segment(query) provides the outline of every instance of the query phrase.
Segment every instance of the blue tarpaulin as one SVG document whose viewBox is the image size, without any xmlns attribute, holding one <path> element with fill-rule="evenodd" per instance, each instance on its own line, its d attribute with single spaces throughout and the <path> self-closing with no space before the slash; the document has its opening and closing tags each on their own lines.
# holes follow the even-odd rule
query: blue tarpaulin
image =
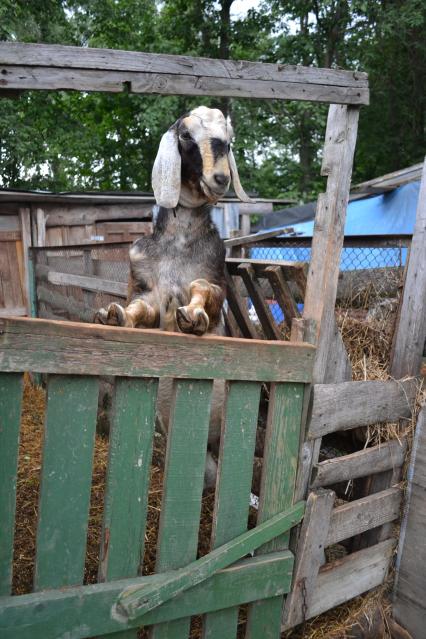
<svg viewBox="0 0 426 639">
<path fill-rule="evenodd" d="M 345 227 L 345 236 L 393 235 L 412 234 L 414 229 L 420 186 L 420 182 L 412 182 L 387 193 L 363 199 L 356 200 L 349 202 Z M 373 268 L 385 266 L 399 266 L 405 264 L 406 256 L 406 249 L 394 248 L 352 248 L 343 248 L 341 263 L 341 270 Z M 263 247 L 253 248 L 250 253 L 252 258 L 265 259 L 279 259 L 295 261 L 310 261 L 310 248 L 305 247 L 289 246 L 280 248 Z M 291 228 L 295 231 L 291 235 L 301 237 L 313 237 L 314 219 L 297 224 L 292 223 Z M 288 225 L 267 228 L 269 230 L 278 230 Z M 277 213 L 274 213 L 274 219 L 277 220 Z M 285 209 L 282 217 L 285 219 Z"/>
</svg>

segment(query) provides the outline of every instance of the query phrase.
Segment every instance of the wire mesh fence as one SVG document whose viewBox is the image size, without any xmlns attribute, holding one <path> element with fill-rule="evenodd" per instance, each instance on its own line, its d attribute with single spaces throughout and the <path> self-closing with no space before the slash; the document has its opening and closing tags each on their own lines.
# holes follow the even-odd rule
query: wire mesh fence
<svg viewBox="0 0 426 639">
<path fill-rule="evenodd" d="M 41 318 L 62 319 L 90 322 L 98 309 L 114 301 L 123 302 L 126 296 L 129 273 L 129 243 L 117 243 L 59 247 L 49 247 L 32 249 L 34 265 L 38 314 Z M 337 306 L 367 309 L 384 300 L 395 297 L 402 280 L 402 275 L 409 248 L 409 238 L 375 238 L 370 240 L 366 237 L 357 240 L 346 238 L 342 253 L 337 298 Z M 257 260 L 272 261 L 309 262 L 311 255 L 311 238 L 273 238 L 244 248 L 245 257 Z M 265 299 L 277 324 L 281 324 L 284 319 L 284 311 L 273 297 L 268 296 L 268 287 L 265 287 Z M 256 323 L 256 312 L 248 295 L 246 301 L 250 318 Z M 303 312 L 303 299 L 297 297 L 296 301 L 299 311 Z"/>
</svg>

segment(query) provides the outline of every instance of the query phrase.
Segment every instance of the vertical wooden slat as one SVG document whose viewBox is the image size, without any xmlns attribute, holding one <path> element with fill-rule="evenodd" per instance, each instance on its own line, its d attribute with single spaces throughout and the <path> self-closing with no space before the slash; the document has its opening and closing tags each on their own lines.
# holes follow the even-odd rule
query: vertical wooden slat
<svg viewBox="0 0 426 639">
<path fill-rule="evenodd" d="M 213 527 L 212 544 L 214 549 L 246 531 L 247 527 L 257 423 L 260 397 L 261 384 L 250 382 L 231 382 L 228 387 L 222 428 L 215 507 L 213 519 Z M 219 639 L 236 636 L 238 620 L 238 606 L 206 615 L 203 630 L 205 639 Z"/>
<path fill-rule="evenodd" d="M 258 519 L 260 523 L 293 505 L 299 446 L 304 388 L 302 384 L 290 383 L 272 384 L 269 405 L 261 488 Z M 280 631 L 283 597 L 279 596 L 252 604 L 249 608 L 247 627 L 247 636 L 253 639 L 279 639 Z M 288 546 L 289 532 L 260 548 L 258 554 L 286 549 Z"/>
<path fill-rule="evenodd" d="M 227 300 L 230 308 L 241 331 L 243 337 L 247 338 L 258 339 L 259 337 L 255 328 L 249 317 L 245 300 L 242 299 L 235 285 L 232 277 L 225 267 L 225 275 L 227 287 Z"/>
<path fill-rule="evenodd" d="M 281 335 L 276 323 L 267 303 L 264 298 L 264 294 L 260 285 L 250 264 L 241 264 L 238 268 L 238 272 L 240 273 L 257 314 L 264 333 L 266 338 L 271 340 L 276 339 L 281 339 Z"/>
<path fill-rule="evenodd" d="M 111 430 L 101 554 L 100 573 L 100 581 L 109 581 L 137 575 L 143 556 L 152 451 L 155 426 L 155 407 L 158 384 L 157 379 L 117 378 L 115 382 L 114 410 Z M 137 630 L 129 630 L 114 634 L 114 639 L 131 639 L 137 637 Z"/>
<path fill-rule="evenodd" d="M 193 561 L 196 557 L 203 485 L 212 388 L 212 382 L 204 380 L 180 380 L 175 382 L 168 436 L 164 482 L 164 487 L 157 552 L 156 572 L 160 572 L 180 568 Z M 190 618 L 172 622 L 160 624 L 154 627 L 151 632 L 151 639 L 177 639 L 189 637 Z"/>
<path fill-rule="evenodd" d="M 288 284 L 285 279 L 283 271 L 280 266 L 270 266 L 265 269 L 265 274 L 271 285 L 275 297 L 283 312 L 285 322 L 290 329 L 291 327 L 293 318 L 300 318 L 300 313 L 296 302 Z"/>
<path fill-rule="evenodd" d="M 92 470 L 94 440 L 98 398 L 98 378 L 79 376 L 51 376 L 48 381 L 47 408 L 45 427 L 37 541 L 35 580 L 35 589 L 52 588 L 82 583 L 83 578 Z"/>
<path fill-rule="evenodd" d="M 0 373 L 0 467 L 1 471 L 0 494 L 0 596 L 9 595 L 11 591 L 12 575 L 13 547 L 15 519 L 17 474 L 17 469 L 19 446 L 19 435 L 23 389 L 23 373 Z"/>
</svg>

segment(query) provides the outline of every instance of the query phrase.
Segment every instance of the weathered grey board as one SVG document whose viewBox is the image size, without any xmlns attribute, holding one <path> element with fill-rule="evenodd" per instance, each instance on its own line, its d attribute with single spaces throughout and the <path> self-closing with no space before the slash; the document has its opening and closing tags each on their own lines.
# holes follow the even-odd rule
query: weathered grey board
<svg viewBox="0 0 426 639">
<path fill-rule="evenodd" d="M 337 507 L 333 510 L 330 523 L 328 535 L 326 541 L 326 546 L 338 543 L 343 540 L 397 519 L 400 514 L 402 495 L 401 488 L 395 487 L 362 498 Z"/>
<path fill-rule="evenodd" d="M 313 402 L 308 437 L 313 439 L 331 432 L 345 430 L 378 422 L 397 421 L 402 418 L 409 418 L 411 415 L 417 387 L 416 380 L 407 380 L 405 381 L 354 381 L 337 384 L 316 384 L 313 388 Z"/>
<path fill-rule="evenodd" d="M 368 87 L 368 75 L 362 72 L 278 64 L 269 64 L 246 61 L 224 60 L 185 56 L 96 48 L 88 48 L 58 45 L 32 44 L 1 42 L 0 47 L 0 65 L 19 65 L 49 67 L 62 67 L 109 70 L 124 70 L 141 72 L 178 74 L 189 75 L 193 74 L 232 79 L 272 80 L 279 82 L 291 82 L 334 85 L 339 86 Z"/>
<path fill-rule="evenodd" d="M 391 357 L 391 373 L 393 377 L 399 378 L 409 375 L 418 375 L 420 371 L 423 351 L 426 338 L 426 261 L 425 257 L 426 237 L 426 161 L 425 161 L 420 189 L 415 226 L 408 264 L 401 307 L 399 311 L 399 319 L 394 336 L 393 351 Z"/>
<path fill-rule="evenodd" d="M 307 322 L 311 335 L 309 341 L 318 345 L 313 377 L 315 383 L 324 383 L 329 369 L 330 349 L 335 330 L 335 306 L 340 266 L 340 256 L 343 245 L 344 229 L 358 125 L 359 108 L 331 105 L 329 109 L 321 174 L 327 177 L 327 189 L 318 199 L 313 240 L 304 305 L 303 317 Z M 296 498 L 306 495 L 311 475 L 311 467 L 317 462 L 322 440 L 318 438 L 304 443 L 301 449 L 296 489 Z"/>
<path fill-rule="evenodd" d="M 425 499 L 426 487 L 426 407 L 423 408 L 419 416 L 413 446 L 408 477 L 408 487 L 406 499 L 406 510 L 401 530 L 398 554 L 394 598 L 393 613 L 397 621 L 411 633 L 413 639 L 422 639 L 425 635 L 426 603 L 425 597 L 426 587 L 426 540 L 424 532 L 426 528 L 426 503 Z"/>
<path fill-rule="evenodd" d="M 76 205 L 70 202 L 69 206 L 60 205 L 52 206 L 45 206 L 46 218 L 46 227 L 63 226 L 76 226 L 90 224 L 103 220 L 127 220 L 131 218 L 151 217 L 153 204 L 131 204 L 91 205 Z M 146 221 L 147 229 L 150 223 Z"/>
<path fill-rule="evenodd" d="M 26 66 L 9 66 L 0 64 L 4 87 L 11 90 L 68 90 L 114 92 L 129 91 L 133 93 L 144 93 L 166 95 L 175 95 L 224 96 L 244 98 L 295 100 L 304 100 L 329 103 L 362 105 L 369 101 L 367 88 L 345 87 L 294 82 L 284 82 L 247 79 L 236 79 L 195 75 L 175 75 L 168 73 L 139 73 L 127 71 L 91 70 L 72 68 L 61 68 Z"/>
<path fill-rule="evenodd" d="M 392 440 L 383 444 L 350 454 L 321 462 L 314 467 L 312 486 L 317 487 L 326 486 L 337 483 L 393 469 L 403 464 L 407 447 L 407 443 L 404 438 L 401 442 L 397 440 Z"/>
<path fill-rule="evenodd" d="M 316 585 L 317 577 L 320 567 L 325 561 L 324 550 L 329 529 L 335 495 L 334 491 L 321 489 L 316 492 L 311 492 L 308 498 L 305 515 L 298 542 L 298 553 L 293 578 L 292 589 L 286 600 L 283 613 L 283 622 L 288 629 L 304 621 L 305 607 L 309 604 Z"/>
<path fill-rule="evenodd" d="M 395 544 L 395 540 L 388 540 L 369 548 L 352 554 L 342 559 L 325 566 L 320 571 L 317 582 L 317 586 L 308 609 L 307 618 L 311 618 L 339 605 L 383 583 L 389 568 Z"/>
<path fill-rule="evenodd" d="M 37 372 L 71 374 L 140 376 L 155 377 L 159 376 L 200 379 L 220 379 L 239 380 L 243 369 L 246 381 L 277 381 L 310 382 L 315 350 L 311 345 L 261 340 L 249 340 L 214 336 L 202 337 L 151 330 L 139 330 L 105 326 L 37 319 L 1 319 L 0 324 L 0 370 L 6 372 L 22 372 L 28 370 Z"/>
</svg>

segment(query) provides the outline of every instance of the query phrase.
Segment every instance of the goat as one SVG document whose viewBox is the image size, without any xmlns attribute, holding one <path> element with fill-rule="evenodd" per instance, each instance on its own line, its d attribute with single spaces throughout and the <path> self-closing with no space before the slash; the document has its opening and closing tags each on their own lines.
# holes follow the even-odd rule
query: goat
<svg viewBox="0 0 426 639">
<path fill-rule="evenodd" d="M 137 239 L 130 250 L 131 273 L 126 307 L 113 303 L 97 312 L 94 320 L 99 323 L 131 327 L 158 328 L 202 335 L 208 332 L 216 332 L 221 323 L 221 312 L 226 292 L 224 273 L 225 251 L 223 243 L 215 226 L 210 219 L 210 205 L 216 203 L 228 190 L 232 178 L 235 192 L 242 201 L 250 201 L 241 186 L 235 161 L 230 144 L 233 134 L 232 125 L 219 110 L 201 106 L 178 119 L 162 137 L 152 171 L 152 183 L 156 201 L 160 208 L 152 236 Z"/>
<path fill-rule="evenodd" d="M 225 264 L 225 248 L 217 230 L 210 218 L 210 207 L 225 195 L 232 179 L 235 192 L 242 201 L 250 201 L 241 185 L 231 145 L 233 130 L 230 122 L 219 110 L 200 106 L 178 119 L 162 137 L 152 171 L 152 185 L 159 211 L 152 235 L 136 240 L 130 250 L 130 276 L 128 297 L 125 308 L 115 302 L 96 312 L 95 323 L 140 328 L 156 328 L 200 335 L 207 333 L 223 333 L 222 308 L 226 293 L 224 270 Z M 218 443 L 225 384 L 216 381 L 214 385 L 208 444 Z M 165 379 L 160 382 L 157 409 L 160 430 L 166 433 L 171 392 L 171 380 Z M 212 484 L 216 473 L 216 465 L 208 454 L 206 470 L 206 484 Z"/>
</svg>

